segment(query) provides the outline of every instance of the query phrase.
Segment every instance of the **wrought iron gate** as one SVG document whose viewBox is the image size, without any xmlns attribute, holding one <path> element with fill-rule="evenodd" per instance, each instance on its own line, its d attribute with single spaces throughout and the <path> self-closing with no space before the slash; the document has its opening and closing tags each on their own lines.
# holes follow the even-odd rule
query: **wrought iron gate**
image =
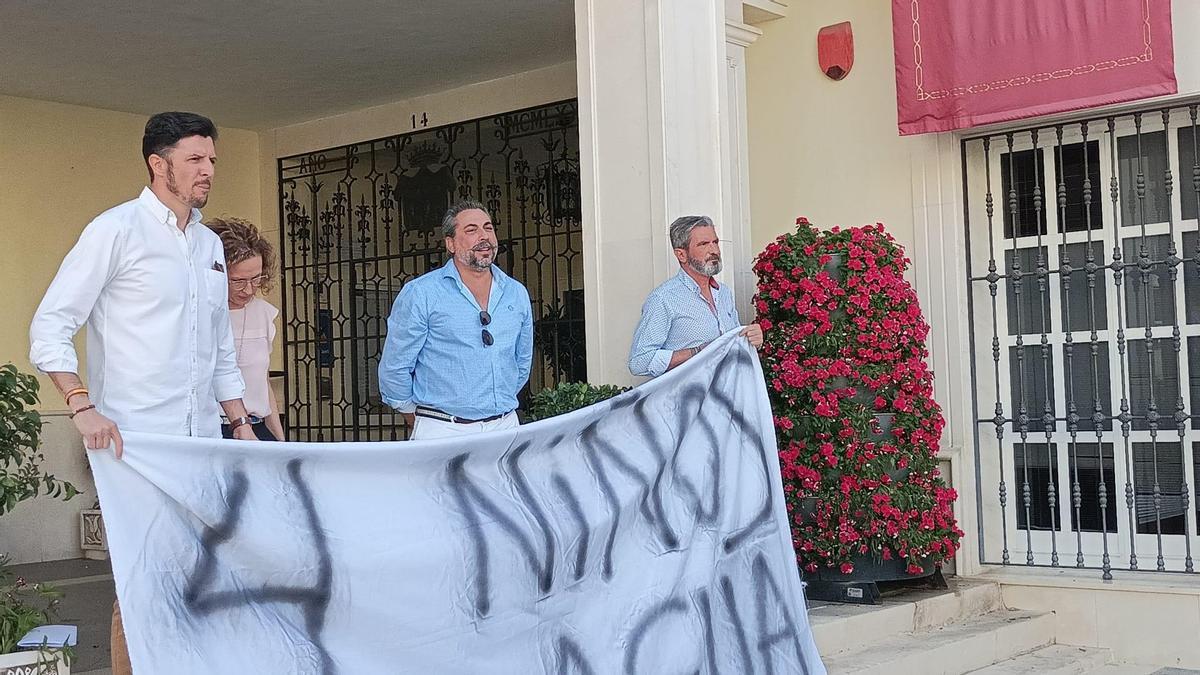
<svg viewBox="0 0 1200 675">
<path fill-rule="evenodd" d="M 962 141 L 973 347 L 981 559 L 986 563 L 1094 567 L 1108 580 L 1117 569 L 1194 572 L 1200 499 L 1200 285 L 1200 102 L 1189 102 L 971 137 Z"/>
<path fill-rule="evenodd" d="M 559 382 L 585 380 L 583 277 L 577 102 L 573 100 L 281 159 L 278 164 L 281 211 L 282 332 L 285 368 L 285 415 L 290 437 L 300 441 L 393 440 L 407 435 L 401 418 L 380 401 L 377 373 L 391 305 L 403 284 L 446 261 L 439 221 L 452 200 L 470 197 L 486 203 L 496 225 L 500 247 L 498 265 L 529 288 L 535 320 L 534 360 L 529 385 L 522 396 Z"/>
</svg>

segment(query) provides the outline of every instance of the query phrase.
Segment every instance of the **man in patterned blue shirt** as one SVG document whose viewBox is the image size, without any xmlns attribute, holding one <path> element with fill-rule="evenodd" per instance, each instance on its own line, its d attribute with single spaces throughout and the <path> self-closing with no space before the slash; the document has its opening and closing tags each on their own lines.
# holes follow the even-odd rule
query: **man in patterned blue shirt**
<svg viewBox="0 0 1200 675">
<path fill-rule="evenodd" d="M 491 217 L 480 203 L 464 200 L 449 208 L 442 222 L 445 245 L 452 258 L 445 265 L 405 284 L 392 308 L 379 369 L 380 394 L 385 403 L 403 414 L 411 429 L 410 439 L 440 438 L 518 426 L 516 412 L 518 391 L 528 382 L 532 359 L 532 309 L 527 289 L 493 264 L 498 245 Z"/>
<path fill-rule="evenodd" d="M 705 216 L 686 216 L 676 219 L 670 226 L 669 235 L 673 250 L 681 268 L 678 274 L 654 289 L 644 303 L 639 324 L 635 332 L 628 363 L 630 371 L 634 375 L 656 377 L 686 361 L 722 334 L 741 325 L 730 288 L 718 283 L 714 277 L 722 270 L 719 242 L 712 220 Z M 762 344 L 763 334 L 759 324 L 750 324 L 742 332 L 756 349 Z"/>
</svg>

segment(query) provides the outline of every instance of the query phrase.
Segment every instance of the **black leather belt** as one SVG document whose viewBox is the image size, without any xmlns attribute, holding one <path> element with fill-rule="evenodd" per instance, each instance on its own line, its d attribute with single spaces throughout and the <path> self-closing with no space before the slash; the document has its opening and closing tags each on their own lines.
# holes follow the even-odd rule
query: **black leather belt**
<svg viewBox="0 0 1200 675">
<path fill-rule="evenodd" d="M 416 406 L 415 415 L 459 424 L 468 424 L 486 422 L 497 420 L 502 418 L 511 413 L 511 411 L 479 419 L 471 419 L 454 416 L 439 410 L 423 406 Z"/>
</svg>

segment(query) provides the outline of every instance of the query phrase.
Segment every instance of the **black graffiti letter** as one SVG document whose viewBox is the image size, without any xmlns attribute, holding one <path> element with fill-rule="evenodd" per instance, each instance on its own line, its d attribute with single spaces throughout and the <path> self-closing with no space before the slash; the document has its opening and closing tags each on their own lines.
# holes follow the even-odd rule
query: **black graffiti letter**
<svg viewBox="0 0 1200 675">
<path fill-rule="evenodd" d="M 206 526 L 201 541 L 201 556 L 186 582 L 183 602 L 190 612 L 203 616 L 225 609 L 262 604 L 281 603 L 298 605 L 304 613 L 307 636 L 319 654 L 323 675 L 334 675 L 336 669 L 322 641 L 322 632 L 332 589 L 332 563 L 327 541 L 316 510 L 312 494 L 301 473 L 302 462 L 297 458 L 287 463 L 288 474 L 298 492 L 318 557 L 317 579 L 312 587 L 266 585 L 259 589 L 242 589 L 227 591 L 206 591 L 216 571 L 216 552 L 218 547 L 231 539 L 237 528 L 248 491 L 248 481 L 244 470 L 232 471 L 228 478 L 229 488 L 225 515 L 215 527 Z"/>
<path fill-rule="evenodd" d="M 672 598 L 653 606 L 632 630 L 625 653 L 624 668 L 626 675 L 638 675 L 637 663 L 640 647 L 650 627 L 668 614 L 675 613 L 687 613 L 687 604 L 681 598 Z"/>
<path fill-rule="evenodd" d="M 556 675 L 595 675 L 595 671 L 583 653 L 581 648 L 572 640 L 564 636 L 559 638 L 557 653 L 558 668 Z"/>
<path fill-rule="evenodd" d="M 780 643 L 787 643 L 795 651 L 795 660 L 786 672 L 798 672 L 805 675 L 809 672 L 795 623 L 788 605 L 788 599 L 783 597 L 762 553 L 757 553 L 752 564 L 755 594 L 758 637 L 757 644 L 767 675 L 774 674 L 773 647 Z M 769 632 L 768 621 L 772 615 L 768 614 L 769 603 L 775 608 L 774 615 L 780 617 L 783 625 L 774 632 Z"/>
<path fill-rule="evenodd" d="M 458 504 L 468 522 L 475 550 L 476 580 L 476 610 L 485 618 L 490 611 L 489 543 L 481 527 L 480 511 L 497 523 L 503 531 L 516 542 L 531 569 L 537 577 L 539 590 L 543 593 L 549 592 L 553 584 L 554 541 L 547 521 L 531 492 L 517 463 L 520 456 L 529 445 L 521 444 L 509 459 L 509 467 L 518 491 L 529 506 L 545 537 L 546 547 L 542 555 L 526 532 L 480 489 L 466 474 L 465 465 L 469 453 L 463 453 L 451 459 L 447 466 L 447 481 Z"/>
<path fill-rule="evenodd" d="M 724 546 L 726 552 L 733 551 L 744 543 L 759 529 L 771 523 L 772 499 L 774 492 L 770 463 L 777 460 L 773 452 L 768 457 L 768 450 L 759 429 L 740 412 L 738 404 L 725 393 L 726 388 L 714 383 L 712 396 L 725 407 L 733 422 L 755 452 L 762 470 L 765 492 L 762 503 L 758 511 L 746 525 L 736 529 L 725 539 Z M 746 370 L 755 373 L 749 355 L 742 349 L 731 349 L 726 355 L 716 371 L 722 380 L 747 376 Z M 733 364 L 727 363 L 732 359 Z"/>
</svg>

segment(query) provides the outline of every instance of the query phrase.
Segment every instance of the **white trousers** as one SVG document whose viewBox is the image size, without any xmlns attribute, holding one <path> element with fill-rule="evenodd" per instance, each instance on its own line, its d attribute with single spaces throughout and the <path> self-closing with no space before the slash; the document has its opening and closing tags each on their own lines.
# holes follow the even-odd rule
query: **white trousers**
<svg viewBox="0 0 1200 675">
<path fill-rule="evenodd" d="M 418 415 L 415 418 L 415 424 L 408 440 L 424 440 L 468 435 L 491 431 L 509 429 L 519 426 L 519 420 L 515 411 L 509 413 L 498 419 L 484 422 L 466 423 L 456 423 Z"/>
</svg>

